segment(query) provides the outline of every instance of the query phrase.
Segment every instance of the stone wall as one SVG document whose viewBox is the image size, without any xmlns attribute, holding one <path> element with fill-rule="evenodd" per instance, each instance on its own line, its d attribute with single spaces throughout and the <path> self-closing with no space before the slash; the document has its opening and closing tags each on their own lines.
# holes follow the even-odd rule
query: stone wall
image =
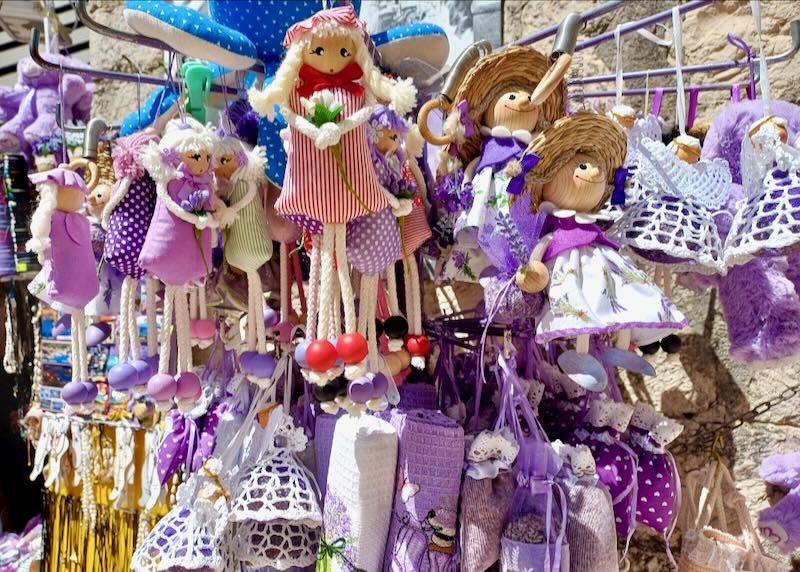
<svg viewBox="0 0 800 572">
<path fill-rule="evenodd" d="M 685 423 L 688 432 L 713 421 L 726 420 L 781 392 L 783 388 L 800 380 L 799 366 L 758 372 L 729 360 L 726 326 L 714 293 L 697 296 L 679 288 L 675 299 L 692 323 L 682 334 L 683 350 L 678 356 L 657 359 L 658 377 L 648 379 L 623 376 L 623 390 L 632 401 L 645 400 Z M 732 432 L 724 433 L 727 446 L 724 453 L 753 514 L 768 504 L 768 492 L 756 471 L 760 462 L 768 453 L 800 450 L 800 398 L 774 408 Z M 689 13 L 683 18 L 684 65 L 737 58 L 742 55 L 725 41 L 727 32 L 735 32 L 753 46 L 757 45 L 748 2 L 729 0 Z M 569 12 L 584 10 L 597 4 L 589 0 L 504 1 L 504 41 L 509 42 L 556 22 Z M 99 67 L 146 74 L 164 73 L 161 53 L 91 34 L 92 65 Z M 800 1 L 766 0 L 762 2 L 764 40 L 768 53 L 780 53 L 790 46 L 789 19 L 800 18 Z M 136 107 L 137 96 L 135 84 L 99 82 L 93 112 L 109 121 L 116 121 Z M 675 63 L 670 49 L 654 45 L 632 33 L 623 39 L 624 67 L 629 70 L 671 66 Z M 631 546 L 631 570 L 652 572 L 670 569 L 660 538 L 639 529 Z M 658 0 L 627 1 L 623 8 L 587 24 L 584 38 L 613 29 L 616 25 L 671 7 L 674 3 Z M 771 66 L 772 97 L 800 102 L 800 59 Z M 452 289 L 429 287 L 426 292 L 426 312 L 436 313 L 441 302 L 471 308 L 480 297 L 480 292 L 462 285 Z M 613 72 L 615 54 L 613 41 L 579 54 L 575 62 L 581 76 Z M 121 0 L 91 0 L 90 9 L 97 20 L 124 29 Z M 700 94 L 699 121 L 710 121 L 729 96 L 726 92 L 713 92 Z M 704 444 L 697 444 L 677 460 L 683 474 L 708 462 Z M 687 79 L 687 83 L 747 81 L 746 69 L 709 75 L 696 74 Z M 674 97 L 665 97 L 664 116 L 674 118 Z M 143 100 L 153 87 L 142 85 L 139 99 Z M 668 78 L 651 81 L 651 85 L 672 85 Z M 538 43 L 538 49 L 549 50 L 551 39 Z M 631 106 L 641 106 L 641 99 L 630 99 Z M 596 87 L 613 90 L 613 83 Z"/>
</svg>

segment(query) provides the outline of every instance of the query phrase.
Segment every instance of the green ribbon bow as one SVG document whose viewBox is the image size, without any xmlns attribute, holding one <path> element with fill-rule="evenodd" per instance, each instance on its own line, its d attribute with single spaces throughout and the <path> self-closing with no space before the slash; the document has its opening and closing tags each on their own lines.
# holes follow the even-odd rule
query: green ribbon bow
<svg viewBox="0 0 800 572">
<path fill-rule="evenodd" d="M 320 541 L 319 551 L 317 558 L 316 572 L 332 572 L 332 562 L 335 556 L 340 558 L 348 567 L 351 572 L 366 572 L 365 570 L 358 568 L 352 564 L 343 551 L 347 544 L 345 539 L 341 537 L 329 543 L 324 537 Z"/>
</svg>

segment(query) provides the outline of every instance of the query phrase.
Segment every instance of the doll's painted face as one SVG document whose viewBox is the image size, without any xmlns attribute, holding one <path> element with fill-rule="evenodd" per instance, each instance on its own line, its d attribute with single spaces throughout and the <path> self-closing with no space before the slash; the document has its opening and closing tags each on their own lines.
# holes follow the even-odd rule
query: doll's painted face
<svg viewBox="0 0 800 572">
<path fill-rule="evenodd" d="M 210 155 L 208 151 L 204 150 L 198 151 L 189 151 L 180 154 L 181 160 L 188 168 L 192 175 L 199 176 L 207 172 L 210 166 Z"/>
<path fill-rule="evenodd" d="M 552 180 L 543 185 L 543 200 L 553 203 L 562 209 L 568 209 L 580 212 L 591 212 L 597 210 L 606 191 L 607 172 L 605 166 L 593 155 L 578 153 L 560 169 Z"/>
<path fill-rule="evenodd" d="M 239 163 L 234 152 L 222 155 L 218 158 L 217 165 L 214 170 L 216 175 L 224 179 L 228 180 L 239 167 Z"/>
<path fill-rule="evenodd" d="M 378 139 L 375 145 L 377 150 L 384 155 L 391 155 L 396 151 L 400 144 L 401 140 L 401 134 L 397 131 L 384 129 L 378 131 Z"/>
<path fill-rule="evenodd" d="M 91 191 L 87 199 L 87 209 L 90 215 L 94 217 L 100 217 L 105 206 L 108 202 L 110 198 L 111 190 L 107 184 L 100 183 Z"/>
<path fill-rule="evenodd" d="M 84 193 L 81 189 L 74 187 L 59 186 L 57 190 L 56 199 L 56 209 L 63 212 L 78 212 L 83 206 L 85 197 Z"/>
<path fill-rule="evenodd" d="M 490 128 L 498 126 L 506 127 L 511 131 L 518 130 L 533 131 L 539 119 L 540 107 L 531 103 L 531 94 L 523 90 L 519 90 L 504 93 L 498 97 L 489 107 L 484 117 L 484 124 Z"/>
<path fill-rule="evenodd" d="M 343 35 L 336 36 L 312 37 L 309 47 L 303 54 L 303 63 L 308 65 L 325 74 L 334 75 L 340 72 L 355 60 L 356 45 L 352 37 Z"/>
</svg>

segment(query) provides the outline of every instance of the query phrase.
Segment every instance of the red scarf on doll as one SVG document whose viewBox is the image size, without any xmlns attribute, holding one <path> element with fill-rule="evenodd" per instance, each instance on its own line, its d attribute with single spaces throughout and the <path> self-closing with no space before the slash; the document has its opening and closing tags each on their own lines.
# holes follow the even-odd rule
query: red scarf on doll
<svg viewBox="0 0 800 572">
<path fill-rule="evenodd" d="M 356 81 L 363 77 L 363 71 L 357 63 L 353 62 L 336 74 L 326 74 L 306 64 L 302 65 L 298 75 L 301 80 L 301 84 L 296 88 L 298 93 L 301 97 L 308 98 L 314 93 L 324 89 L 329 89 L 338 87 L 342 88 L 359 97 L 363 95 L 364 91 L 364 87 Z"/>
</svg>

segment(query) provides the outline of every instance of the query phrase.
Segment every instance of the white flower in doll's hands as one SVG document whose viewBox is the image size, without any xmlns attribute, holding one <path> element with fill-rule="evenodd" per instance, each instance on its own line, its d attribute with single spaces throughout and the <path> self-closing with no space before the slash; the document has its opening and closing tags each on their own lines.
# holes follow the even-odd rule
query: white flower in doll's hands
<svg viewBox="0 0 800 572">
<path fill-rule="evenodd" d="M 335 123 L 327 122 L 321 126 L 315 141 L 315 146 L 320 149 L 323 149 L 334 146 L 338 144 L 342 134 L 341 129 Z"/>
<path fill-rule="evenodd" d="M 326 89 L 313 93 L 310 98 L 301 98 L 301 104 L 308 114 L 313 115 L 316 113 L 318 106 L 329 110 L 333 110 L 337 107 L 343 107 L 341 102 L 337 101 L 331 90 Z"/>
<path fill-rule="evenodd" d="M 393 208 L 392 211 L 395 217 L 403 217 L 408 215 L 411 213 L 413 206 L 413 200 L 408 198 L 403 198 L 398 200 L 398 206 Z"/>
</svg>

